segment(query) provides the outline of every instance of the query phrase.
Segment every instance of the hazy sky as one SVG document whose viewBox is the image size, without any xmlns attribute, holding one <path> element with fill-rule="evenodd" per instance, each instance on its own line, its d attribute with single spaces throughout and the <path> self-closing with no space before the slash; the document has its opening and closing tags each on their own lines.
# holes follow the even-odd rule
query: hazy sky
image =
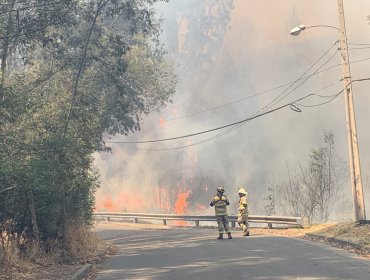
<svg viewBox="0 0 370 280">
<path fill-rule="evenodd" d="M 305 30 L 298 38 L 288 34 L 291 28 L 300 24 L 338 26 L 337 0 L 287 0 L 283 1 L 267 0 L 254 1 L 244 0 L 235 0 L 227 28 L 223 29 L 222 24 L 218 24 L 218 37 L 210 44 L 204 43 L 198 33 L 204 23 L 202 14 L 217 14 L 216 10 L 204 11 L 198 1 L 173 0 L 158 7 L 158 11 L 164 19 L 164 28 L 163 42 L 169 50 L 169 57 L 175 61 L 179 83 L 172 104 L 159 113 L 154 113 L 144 117 L 141 131 L 133 135 L 117 137 L 121 140 L 133 139 L 144 140 L 172 137 L 207 130 L 249 117 L 270 104 L 285 88 L 261 94 L 260 93 L 293 81 L 299 77 L 327 51 L 332 48 L 317 65 L 327 62 L 320 70 L 336 66 L 312 77 L 271 109 L 290 102 L 311 93 L 326 95 L 336 94 L 342 89 L 340 59 L 335 42 L 338 38 L 337 30 L 328 28 L 313 28 Z M 266 192 L 266 183 L 273 177 L 278 180 L 286 178 L 286 163 L 293 165 L 306 162 L 311 148 L 317 147 L 322 139 L 324 130 L 333 130 L 338 154 L 347 160 L 348 156 L 344 100 L 341 94 L 337 99 L 323 106 L 304 108 L 298 113 L 287 108 L 256 119 L 225 135 L 209 139 L 222 131 L 176 141 L 137 146 L 118 144 L 112 145 L 113 153 L 97 155 L 97 166 L 101 173 L 102 186 L 97 196 L 100 206 L 108 193 L 112 198 L 145 195 L 153 196 L 160 184 L 183 191 L 194 188 L 195 183 L 190 181 L 196 177 L 202 176 L 216 185 L 207 186 L 213 190 L 218 184 L 223 184 L 231 196 L 235 196 L 235 191 L 239 185 L 247 186 L 252 198 L 251 206 L 257 213 L 263 210 L 263 196 Z M 370 14 L 370 0 L 345 0 L 344 4 L 349 45 L 352 75 L 353 79 L 370 77 L 370 26 L 367 18 Z M 353 83 L 353 88 L 366 202 L 370 203 L 370 131 L 368 123 L 370 119 L 370 82 Z M 144 149 L 176 148 L 206 140 L 210 141 L 183 149 L 164 151 L 148 151 Z M 340 195 L 342 200 L 351 201 L 351 187 L 349 182 Z M 166 179 L 171 174 L 184 184 L 161 183 L 159 178 Z M 313 105 L 325 101 L 317 97 L 303 101 L 304 105 Z M 199 195 L 199 201 L 204 204 L 209 190 Z M 245 99 L 212 111 L 208 109 L 235 101 Z M 131 211 L 148 210 L 135 206 Z M 213 33 L 212 26 L 206 32 Z M 370 216 L 370 204 L 366 211 Z"/>
</svg>

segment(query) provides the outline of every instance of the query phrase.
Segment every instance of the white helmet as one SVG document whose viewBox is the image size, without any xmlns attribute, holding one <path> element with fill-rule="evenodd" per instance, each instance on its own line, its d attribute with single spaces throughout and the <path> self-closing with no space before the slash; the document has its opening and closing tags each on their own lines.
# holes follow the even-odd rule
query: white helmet
<svg viewBox="0 0 370 280">
<path fill-rule="evenodd" d="M 238 192 L 240 194 L 247 195 L 247 192 L 243 187 L 239 187 Z"/>
</svg>

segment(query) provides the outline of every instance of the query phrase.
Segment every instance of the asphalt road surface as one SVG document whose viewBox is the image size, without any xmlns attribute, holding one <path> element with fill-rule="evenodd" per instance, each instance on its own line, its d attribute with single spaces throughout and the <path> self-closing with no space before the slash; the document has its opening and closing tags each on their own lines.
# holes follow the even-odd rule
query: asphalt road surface
<svg viewBox="0 0 370 280">
<path fill-rule="evenodd" d="M 299 279 L 312 280 L 316 279 L 345 280 L 370 280 L 370 261 L 346 252 L 342 250 L 300 239 L 259 235 L 244 238 L 240 236 L 240 232 L 233 232 L 234 238 L 230 240 L 217 240 L 217 230 L 199 229 L 153 230 L 127 229 L 105 225 L 98 228 L 99 235 L 106 239 L 111 239 L 118 249 L 118 253 L 100 265 L 96 280 L 131 279 L 191 280 L 196 279 L 209 280 L 226 279 L 256 279 L 260 280 L 285 279 Z"/>
</svg>

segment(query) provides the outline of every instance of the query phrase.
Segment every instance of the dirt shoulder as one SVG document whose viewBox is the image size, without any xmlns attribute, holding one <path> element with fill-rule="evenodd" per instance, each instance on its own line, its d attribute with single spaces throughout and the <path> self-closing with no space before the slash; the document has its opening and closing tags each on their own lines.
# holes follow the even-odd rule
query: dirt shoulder
<svg viewBox="0 0 370 280">
<path fill-rule="evenodd" d="M 115 254 L 115 248 L 111 246 L 109 242 L 101 241 L 98 247 L 99 247 L 89 258 L 83 261 L 67 264 L 58 263 L 57 260 L 50 260 L 50 257 L 43 257 L 33 261 L 20 259 L 16 267 L 9 268 L 1 267 L 0 265 L 0 280 L 77 280 L 75 279 L 88 280 L 93 278 L 89 278 L 93 272 L 92 266 Z M 83 273 L 87 277 L 80 278 Z M 78 274 L 79 278 L 75 278 Z"/>
<path fill-rule="evenodd" d="M 298 228 L 262 229 L 257 228 L 251 230 L 251 234 L 263 234 L 302 238 L 308 239 L 315 242 L 325 243 L 335 247 L 338 247 L 370 259 L 370 224 L 360 224 L 352 222 L 344 222 L 346 223 L 327 224 L 313 225 L 309 228 L 305 229 Z"/>
<path fill-rule="evenodd" d="M 370 258 L 370 224 L 360 224 L 353 222 L 343 222 L 345 223 L 325 224 L 313 225 L 309 228 L 304 229 L 298 228 L 284 228 L 272 229 L 258 228 L 250 230 L 252 234 L 263 234 L 292 237 L 309 239 L 315 242 L 319 242 L 329 244 L 335 247 L 339 247 L 367 258 Z"/>
<path fill-rule="evenodd" d="M 370 247 L 370 224 L 357 224 L 352 222 L 350 223 L 344 223 L 333 225 L 329 227 L 323 229 L 316 232 L 315 233 L 319 235 L 324 236 L 327 238 L 333 238 L 347 241 L 355 243 L 365 247 Z"/>
<path fill-rule="evenodd" d="M 329 226 L 317 231 L 314 231 L 305 235 L 305 238 L 317 242 L 322 242 L 328 244 L 332 246 L 341 248 L 359 255 L 366 258 L 370 258 L 370 224 L 360 224 L 352 222 L 348 222 L 346 223 L 341 223 Z"/>
</svg>

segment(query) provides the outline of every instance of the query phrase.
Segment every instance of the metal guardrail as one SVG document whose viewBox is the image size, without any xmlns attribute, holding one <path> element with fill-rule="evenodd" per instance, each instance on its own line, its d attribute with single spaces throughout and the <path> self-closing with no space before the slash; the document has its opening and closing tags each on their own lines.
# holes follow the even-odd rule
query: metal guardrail
<svg viewBox="0 0 370 280">
<path fill-rule="evenodd" d="M 96 219 L 104 219 L 110 221 L 126 219 L 132 219 L 133 223 L 138 223 L 138 220 L 162 220 L 164 225 L 167 225 L 167 221 L 171 220 L 175 220 L 188 221 L 195 222 L 195 226 L 200 227 L 200 222 L 209 221 L 216 221 L 216 217 L 213 215 L 190 215 L 168 214 L 160 214 L 138 213 L 130 213 L 108 212 L 95 212 Z M 310 226 L 310 221 L 308 217 L 292 217 L 276 216 L 272 216 L 248 215 L 248 221 L 255 223 L 267 223 L 270 228 L 272 224 L 283 224 L 296 225 L 305 228 Z M 237 221 L 237 215 L 228 215 L 229 219 L 232 224 L 234 228 Z"/>
</svg>

